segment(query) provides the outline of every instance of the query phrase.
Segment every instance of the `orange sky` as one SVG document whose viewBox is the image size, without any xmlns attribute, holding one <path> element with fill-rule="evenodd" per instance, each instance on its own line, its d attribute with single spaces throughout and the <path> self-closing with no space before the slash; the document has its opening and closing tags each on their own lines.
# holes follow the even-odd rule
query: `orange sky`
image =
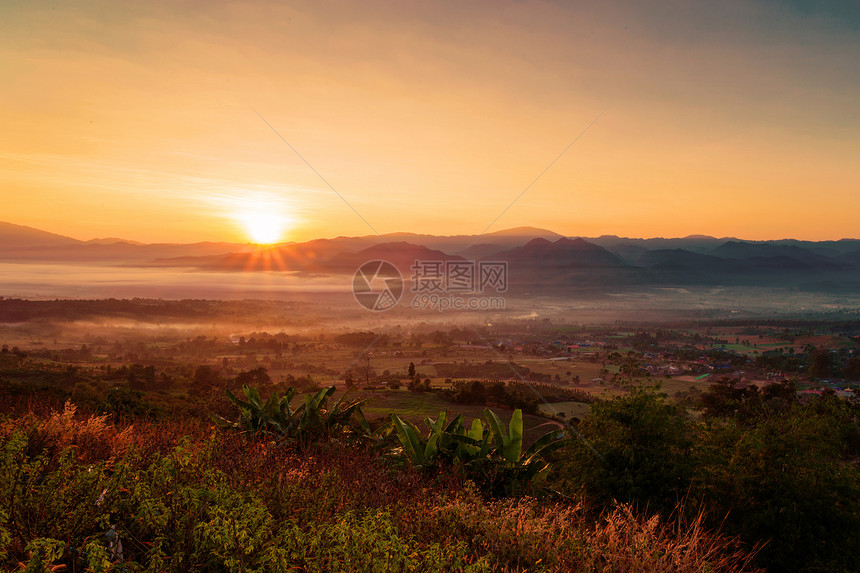
<svg viewBox="0 0 860 573">
<path fill-rule="evenodd" d="M 146 241 L 250 240 L 241 220 L 264 213 L 283 222 L 283 240 L 402 231 L 465 235 L 523 225 L 541 226 L 567 235 L 680 236 L 697 233 L 753 239 L 835 239 L 857 235 L 860 216 L 860 11 L 849 2 L 833 2 L 825 14 L 811 1 L 644 2 L 491 2 L 116 2 L 2 2 L 0 15 L 0 219 L 85 239 L 110 236 Z M 601 118 L 497 221 L 498 216 L 600 112 Z M 256 115 L 261 114 L 342 197 L 344 201 Z"/>
</svg>

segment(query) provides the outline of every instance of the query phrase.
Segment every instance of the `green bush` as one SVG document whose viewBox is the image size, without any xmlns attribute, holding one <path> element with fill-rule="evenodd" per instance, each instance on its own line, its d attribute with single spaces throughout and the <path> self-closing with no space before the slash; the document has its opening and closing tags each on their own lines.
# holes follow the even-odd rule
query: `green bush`
<svg viewBox="0 0 860 573">
<path fill-rule="evenodd" d="M 860 569 L 860 548 L 855 544 L 860 535 L 860 472 L 855 464 L 845 460 L 847 438 L 856 430 L 856 419 L 845 404 L 832 397 L 808 406 L 796 406 L 762 419 L 750 429 L 734 422 L 712 426 L 703 436 L 697 455 L 693 493 L 703 499 L 715 517 L 725 516 L 725 530 L 752 542 L 766 541 L 758 561 L 773 571 L 844 571 Z"/>
<path fill-rule="evenodd" d="M 569 439 L 568 444 L 559 456 L 559 468 L 555 475 L 556 481 L 563 490 L 572 494 L 584 491 L 590 498 L 605 506 L 613 500 L 632 503 L 639 507 L 666 512 L 673 510 L 689 486 L 693 471 L 691 456 L 693 444 L 693 426 L 681 408 L 673 404 L 655 388 L 642 387 L 631 390 L 629 394 L 595 402 L 591 407 L 591 416 L 578 426 L 578 435 Z"/>
<path fill-rule="evenodd" d="M 852 540 L 860 538 L 860 472 L 855 461 L 860 443 L 857 405 L 830 396 L 802 405 L 791 400 L 792 389 L 788 383 L 767 390 L 738 393 L 735 384 L 719 385 L 704 422 L 695 422 L 653 388 L 633 389 L 629 394 L 592 404 L 592 416 L 577 427 L 582 435 L 572 438 L 555 462 L 554 483 L 567 496 L 584 492 L 588 500 L 602 508 L 615 499 L 669 515 L 683 502 L 689 512 L 707 512 L 709 525 L 741 538 L 749 547 L 762 543 L 756 562 L 771 571 L 843 571 L 860 569 L 860 549 Z"/>
</svg>

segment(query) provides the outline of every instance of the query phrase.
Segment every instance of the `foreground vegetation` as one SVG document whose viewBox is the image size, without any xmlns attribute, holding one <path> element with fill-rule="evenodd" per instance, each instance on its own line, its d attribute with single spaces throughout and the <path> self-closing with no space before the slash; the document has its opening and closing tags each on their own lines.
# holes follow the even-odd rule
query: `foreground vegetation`
<svg viewBox="0 0 860 573">
<path fill-rule="evenodd" d="M 173 346 L 153 343 L 115 361 L 84 347 L 51 357 L 30 355 L 14 346 L 0 350 L 0 570 L 137 571 L 419 570 L 486 571 L 860 571 L 860 423 L 860 405 L 843 380 L 822 381 L 813 388 L 801 374 L 851 373 L 860 339 L 833 338 L 827 353 L 812 346 L 826 341 L 807 332 L 784 351 L 756 351 L 770 339 L 744 342 L 749 357 L 719 349 L 670 348 L 659 330 L 655 337 L 631 333 L 617 340 L 633 348 L 587 346 L 581 361 L 532 361 L 529 353 L 557 352 L 555 342 L 512 347 L 515 357 L 506 362 L 463 357 L 483 350 L 415 341 L 374 357 L 376 375 L 364 350 L 349 351 L 328 341 L 261 337 L 236 343 L 189 337 Z M 767 362 L 768 381 L 750 382 L 722 365 L 748 369 L 753 362 Z M 661 376 L 673 363 L 690 370 L 693 382 Z M 342 364 L 328 361 L 335 354 L 360 366 L 338 379 Z M 466 379 L 440 380 L 439 365 L 465 375 Z M 572 405 L 568 414 L 550 419 L 539 415 Z M 516 370 L 516 382 L 495 376 Z M 715 372 L 704 380 L 696 369 Z M 525 363 L 542 369 L 527 373 Z"/>
<path fill-rule="evenodd" d="M 684 511 L 708 510 L 707 524 L 748 542 L 761 544 L 756 562 L 772 571 L 855 571 L 860 569 L 860 548 L 854 542 L 860 534 L 860 474 L 857 463 L 860 448 L 859 404 L 827 394 L 800 404 L 791 383 L 770 385 L 762 393 L 754 387 L 741 387 L 733 380 L 723 380 L 703 396 L 699 420 L 692 419 L 684 408 L 668 401 L 665 396 L 647 389 L 633 389 L 629 395 L 592 404 L 592 416 L 580 426 L 582 440 L 572 441 L 560 456 L 556 478 L 564 492 L 579 492 L 596 503 L 619 500 L 665 514 L 683 500 Z"/>
<path fill-rule="evenodd" d="M 524 497 L 489 500 L 459 475 L 394 464 L 372 450 L 328 440 L 304 449 L 277 444 L 269 435 L 258 440 L 196 424 L 144 423 L 123 427 L 112 424 L 105 416 L 79 416 L 70 404 L 64 411 L 6 419 L 0 428 L 2 459 L 0 463 L 0 554 L 8 570 L 20 565 L 31 571 L 44 571 L 63 564 L 70 570 L 211 571 L 410 571 L 570 570 L 729 571 L 744 569 L 749 558 L 731 540 L 705 532 L 700 518 L 689 523 L 636 513 L 629 505 L 619 504 L 597 513 L 582 503 Z"/>
<path fill-rule="evenodd" d="M 653 388 L 633 389 L 629 395 L 593 403 L 593 414 L 561 442 L 549 435 L 526 448 L 522 444 L 522 416 L 516 412 L 507 427 L 491 412 L 467 429 L 461 417 L 429 419 L 427 432 L 395 416 L 373 429 L 360 413 L 360 404 L 342 398 L 326 408 L 327 389 L 307 396 L 296 409 L 275 396 L 265 402 L 248 387 L 235 425 L 220 429 L 193 419 L 115 423 L 109 415 L 79 415 L 74 405 L 7 417 L 0 425 L 0 556 L 6 569 L 106 571 L 284 571 L 389 571 L 741 571 L 763 566 L 772 571 L 856 570 L 860 480 L 850 457 L 858 454 L 857 408 L 853 403 L 826 396 L 804 405 L 791 400 L 787 385 L 761 395 L 726 381 L 707 394 L 703 420 L 695 421 Z M 501 476 L 516 480 L 483 480 L 469 469 L 480 459 L 494 459 Z M 260 419 L 267 406 L 296 419 L 293 431 L 281 421 Z"/>
</svg>

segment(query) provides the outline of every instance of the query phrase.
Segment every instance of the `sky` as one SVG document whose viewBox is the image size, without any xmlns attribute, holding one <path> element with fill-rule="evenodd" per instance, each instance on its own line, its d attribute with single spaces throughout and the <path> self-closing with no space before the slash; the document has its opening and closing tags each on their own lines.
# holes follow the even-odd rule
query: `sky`
<svg viewBox="0 0 860 573">
<path fill-rule="evenodd" d="M 755 239 L 835 239 L 860 236 L 860 3 L 774 0 L 581 2 L 483 1 L 422 2 L 118 1 L 51 2 L 6 0 L 0 4 L 0 220 L 80 238 L 117 237 L 146 242 L 272 241 L 396 232 L 470 235 L 530 224 L 570 236 L 676 237 L 697 234 Z"/>
</svg>

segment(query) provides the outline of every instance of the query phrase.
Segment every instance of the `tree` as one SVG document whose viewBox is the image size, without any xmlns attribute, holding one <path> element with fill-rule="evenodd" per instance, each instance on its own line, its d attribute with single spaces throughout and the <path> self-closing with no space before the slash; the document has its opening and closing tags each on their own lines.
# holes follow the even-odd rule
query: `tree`
<svg viewBox="0 0 860 573">
<path fill-rule="evenodd" d="M 133 418 L 155 418 L 157 413 L 156 408 L 144 398 L 142 392 L 123 387 L 117 387 L 108 391 L 106 395 L 105 400 L 101 405 L 101 410 L 105 413 L 114 415 L 118 421 L 127 420 Z"/>
<path fill-rule="evenodd" d="M 415 362 L 411 362 L 409 363 L 408 372 L 408 377 L 411 379 L 415 378 L 416 370 L 414 363 Z"/>
<path fill-rule="evenodd" d="M 736 416 L 742 419 L 747 419 L 759 411 L 762 404 L 762 397 L 757 386 L 753 385 L 741 386 L 739 379 L 723 377 L 710 386 L 701 396 L 702 412 L 709 417 L 729 417 Z"/>
<path fill-rule="evenodd" d="M 808 372 L 809 376 L 816 378 L 825 378 L 830 375 L 832 359 L 829 351 L 823 348 L 815 348 L 810 354 L 808 359 L 809 365 Z"/>
<path fill-rule="evenodd" d="M 635 503 L 642 507 L 671 512 L 690 482 L 694 470 L 690 459 L 692 447 L 692 425 L 681 408 L 670 402 L 665 394 L 652 387 L 640 387 L 632 390 L 630 394 L 596 402 L 591 407 L 591 416 L 580 424 L 581 439 L 572 438 L 565 450 L 564 462 L 559 474 L 563 488 L 573 495 L 583 490 L 598 501 L 608 503 L 612 500 Z"/>
<path fill-rule="evenodd" d="M 348 388 L 354 387 L 357 383 L 353 375 L 351 370 L 347 370 L 344 379 L 345 386 Z"/>
<path fill-rule="evenodd" d="M 759 564 L 771 571 L 840 571 L 859 570 L 860 556 L 855 541 L 860 535 L 860 471 L 846 459 L 857 455 L 849 445 L 857 443 L 856 407 L 835 397 L 826 397 L 804 405 L 796 404 L 757 419 L 752 427 L 731 420 L 724 424 L 715 424 L 704 433 L 696 449 L 692 497 L 703 498 L 715 520 L 727 516 L 721 527 L 730 535 L 738 535 L 747 543 L 766 542 L 759 555 Z"/>
<path fill-rule="evenodd" d="M 222 385 L 222 381 L 221 377 L 215 369 L 207 365 L 201 365 L 196 368 L 189 390 L 190 394 L 200 395 L 208 393 Z"/>
<path fill-rule="evenodd" d="M 855 356 L 848 360 L 845 369 L 845 377 L 852 380 L 860 380 L 860 356 Z"/>
<path fill-rule="evenodd" d="M 407 387 L 410 391 L 419 393 L 426 392 L 430 390 L 430 379 L 428 378 L 423 381 L 417 375 L 407 383 Z"/>
<path fill-rule="evenodd" d="M 259 367 L 251 370 L 239 373 L 236 377 L 234 381 L 237 385 L 245 385 L 259 387 L 269 386 L 271 383 L 271 379 L 265 367 Z"/>
</svg>

